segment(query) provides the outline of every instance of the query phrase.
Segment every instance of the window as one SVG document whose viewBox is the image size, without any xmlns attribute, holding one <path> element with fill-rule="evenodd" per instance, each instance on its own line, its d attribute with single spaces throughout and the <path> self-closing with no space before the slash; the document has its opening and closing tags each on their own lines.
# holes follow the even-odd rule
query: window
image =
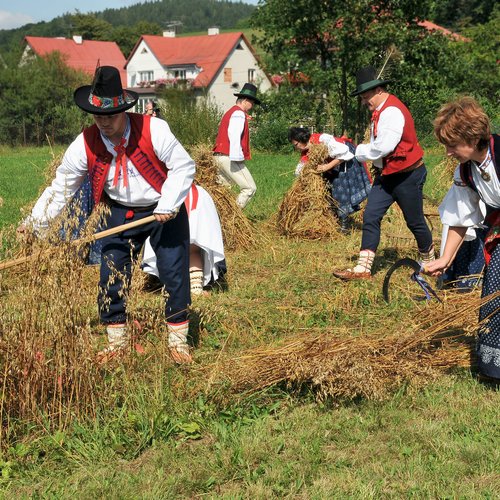
<svg viewBox="0 0 500 500">
<path fill-rule="evenodd" d="M 144 114 L 145 110 L 145 107 L 147 103 L 151 99 L 147 98 L 140 98 L 137 103 L 135 107 L 135 110 L 137 113 Z"/>
<path fill-rule="evenodd" d="M 255 69 L 248 69 L 248 82 L 251 83 L 255 83 Z"/>
<path fill-rule="evenodd" d="M 224 68 L 224 82 L 231 83 L 232 81 L 232 68 Z"/>
<path fill-rule="evenodd" d="M 175 70 L 174 73 L 174 77 L 180 79 L 185 80 L 186 78 L 186 70 Z"/>
<path fill-rule="evenodd" d="M 140 71 L 139 74 L 139 81 L 145 82 L 149 82 L 154 80 L 154 72 L 152 71 Z"/>
</svg>

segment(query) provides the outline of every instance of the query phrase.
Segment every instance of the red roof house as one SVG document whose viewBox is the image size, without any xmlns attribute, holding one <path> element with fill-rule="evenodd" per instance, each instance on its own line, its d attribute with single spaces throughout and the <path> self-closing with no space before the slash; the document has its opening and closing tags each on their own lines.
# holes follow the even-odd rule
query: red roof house
<svg viewBox="0 0 500 500">
<path fill-rule="evenodd" d="M 54 52 L 59 52 L 62 56 L 68 66 L 74 69 L 83 71 L 92 76 L 99 61 L 99 66 L 109 65 L 117 67 L 120 71 L 123 86 L 125 87 L 127 82 L 126 72 L 124 68 L 126 60 L 118 45 L 114 42 L 104 41 L 83 40 L 80 36 L 75 36 L 71 39 L 27 36 L 24 38 L 26 45 L 21 61 L 21 63 L 34 56 L 42 57 Z"/>
<path fill-rule="evenodd" d="M 457 33 L 451 31 L 447 29 L 428 20 L 420 21 L 417 24 L 425 29 L 430 32 L 438 32 L 453 39 L 457 41 L 468 41 L 470 40 Z"/>
<path fill-rule="evenodd" d="M 262 93 L 273 86 L 270 77 L 260 68 L 258 56 L 243 33 L 238 32 L 219 34 L 218 30 L 211 28 L 208 35 L 177 37 L 166 31 L 163 36 L 145 35 L 141 37 L 131 52 L 125 66 L 128 78 L 128 87 L 137 91 L 145 98 L 154 98 L 157 87 L 180 84 L 189 86 L 194 89 L 196 95 L 204 95 L 210 98 L 223 109 L 235 103 L 234 94 L 248 82 L 254 83 Z"/>
</svg>

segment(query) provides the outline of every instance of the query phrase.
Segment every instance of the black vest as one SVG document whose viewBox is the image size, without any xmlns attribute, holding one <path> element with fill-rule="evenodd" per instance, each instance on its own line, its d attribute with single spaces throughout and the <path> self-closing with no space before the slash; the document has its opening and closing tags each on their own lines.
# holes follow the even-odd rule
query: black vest
<svg viewBox="0 0 500 500">
<path fill-rule="evenodd" d="M 496 134 L 492 134 L 490 141 L 490 148 L 492 159 L 495 169 L 497 176 L 500 180 L 500 135 Z M 472 161 L 467 161 L 466 163 L 460 164 L 460 175 L 461 179 L 464 183 L 475 191 L 478 191 L 472 176 Z"/>
</svg>

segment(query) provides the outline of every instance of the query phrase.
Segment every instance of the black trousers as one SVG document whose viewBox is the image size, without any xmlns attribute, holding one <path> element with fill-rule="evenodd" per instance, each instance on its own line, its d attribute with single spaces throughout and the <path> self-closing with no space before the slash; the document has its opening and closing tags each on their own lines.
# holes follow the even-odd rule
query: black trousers
<svg viewBox="0 0 500 500">
<path fill-rule="evenodd" d="M 151 244 L 156 254 L 160 280 L 168 293 L 165 305 L 166 320 L 171 323 L 179 323 L 187 320 L 187 308 L 190 303 L 189 264 L 189 226 L 187 212 L 183 203 L 179 212 L 175 218 L 163 224 L 153 222 L 103 239 L 98 300 L 100 318 L 103 323 L 125 323 L 127 318 L 126 309 L 127 292 L 131 282 L 132 261 L 136 259 L 146 240 L 150 235 Z M 147 217 L 153 213 L 154 207 L 149 210 L 138 212 L 131 211 L 129 207 L 115 204 L 111 209 L 111 213 L 107 220 L 106 229 Z"/>
<path fill-rule="evenodd" d="M 403 173 L 397 173 L 385 176 L 379 175 L 375 180 L 369 194 L 364 214 L 363 221 L 361 251 L 366 249 L 376 252 L 380 241 L 380 228 L 382 219 L 392 204 L 396 202 L 402 210 L 407 226 L 415 237 L 419 251 L 424 252 L 429 250 L 432 244 L 432 234 L 426 222 L 423 212 L 423 186 L 425 182 L 427 173 L 426 169 L 423 165 L 412 171 Z"/>
</svg>

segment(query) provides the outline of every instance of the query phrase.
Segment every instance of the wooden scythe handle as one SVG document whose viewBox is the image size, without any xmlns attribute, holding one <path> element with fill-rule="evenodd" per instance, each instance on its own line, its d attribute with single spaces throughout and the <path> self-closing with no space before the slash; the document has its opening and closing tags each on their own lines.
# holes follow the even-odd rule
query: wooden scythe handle
<svg viewBox="0 0 500 500">
<path fill-rule="evenodd" d="M 73 245 L 84 243 L 89 243 L 106 237 L 115 234 L 155 221 L 155 215 L 151 215 L 142 219 L 128 223 L 109 229 L 102 231 L 84 239 L 79 239 L 72 242 Z M 8 261 L 0 262 L 0 271 L 6 269 L 25 263 L 36 256 L 40 256 L 40 252 L 28 256 Z"/>
</svg>

